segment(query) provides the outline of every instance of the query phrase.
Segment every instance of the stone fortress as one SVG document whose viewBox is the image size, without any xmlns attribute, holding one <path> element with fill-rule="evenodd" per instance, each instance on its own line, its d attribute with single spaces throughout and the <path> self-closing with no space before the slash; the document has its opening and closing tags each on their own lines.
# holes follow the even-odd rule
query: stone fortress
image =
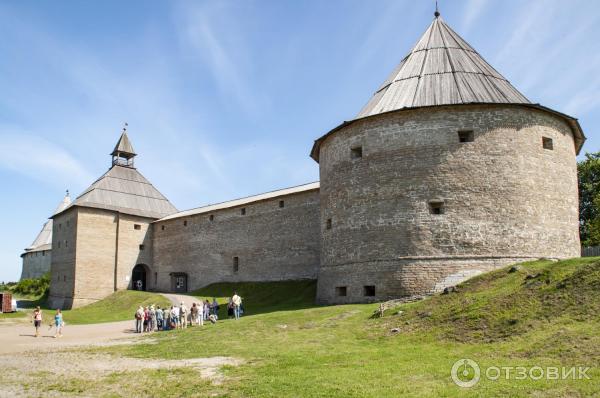
<svg viewBox="0 0 600 398">
<path fill-rule="evenodd" d="M 138 288 L 145 290 L 188 292 L 215 282 L 263 281 L 318 279 L 316 301 L 323 304 L 376 301 L 432 293 L 470 277 L 511 263 L 540 258 L 566 258 L 579 256 L 577 171 L 576 156 L 586 139 L 578 122 L 572 117 L 530 102 L 443 21 L 437 12 L 431 25 L 355 119 L 343 123 L 315 141 L 310 155 L 320 167 L 320 183 L 313 183 L 180 212 L 133 167 L 136 154 L 125 130 L 112 153 L 112 167 L 69 205 L 52 215 L 51 306 L 68 308 L 99 300 L 119 289 Z"/>
</svg>

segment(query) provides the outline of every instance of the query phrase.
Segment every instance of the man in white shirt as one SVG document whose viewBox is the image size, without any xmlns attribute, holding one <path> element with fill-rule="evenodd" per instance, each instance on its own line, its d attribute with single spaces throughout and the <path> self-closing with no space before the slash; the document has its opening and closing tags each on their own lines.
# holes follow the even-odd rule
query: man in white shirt
<svg viewBox="0 0 600 398">
<path fill-rule="evenodd" d="M 236 320 L 239 320 L 240 314 L 240 309 L 242 301 L 242 298 L 236 293 L 238 292 L 234 292 L 234 296 L 232 297 L 232 301 L 234 309 L 234 315 Z"/>
</svg>

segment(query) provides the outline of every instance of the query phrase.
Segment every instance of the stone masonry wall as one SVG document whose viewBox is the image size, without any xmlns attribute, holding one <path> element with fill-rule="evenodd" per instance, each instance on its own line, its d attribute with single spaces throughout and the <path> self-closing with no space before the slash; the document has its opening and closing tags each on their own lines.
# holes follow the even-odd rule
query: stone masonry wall
<svg viewBox="0 0 600 398">
<path fill-rule="evenodd" d="M 111 294 L 117 289 L 130 288 L 132 268 L 138 264 L 145 264 L 150 270 L 152 265 L 152 245 L 150 219 L 122 214 L 113 211 L 83 207 L 77 207 L 57 216 L 54 223 L 53 238 L 54 252 L 52 268 L 51 293 L 50 301 L 53 306 L 64 308 L 73 308 L 95 302 Z M 150 273 L 147 277 L 150 283 L 154 280 Z M 134 228 L 139 224 L 139 229 Z M 143 250 L 139 246 L 144 245 Z"/>
<path fill-rule="evenodd" d="M 573 135 L 569 127 L 560 117 L 539 110 L 516 106 L 492 105 L 469 105 L 394 112 L 355 122 L 327 138 L 320 148 L 322 250 L 318 289 L 318 301 L 324 303 L 368 301 L 432 292 L 450 281 L 456 283 L 461 275 L 466 276 L 513 262 L 542 257 L 563 258 L 579 256 L 577 172 Z M 460 143 L 457 133 L 462 130 L 473 130 L 474 142 Z M 542 147 L 542 137 L 553 139 L 553 151 Z M 375 286 L 375 296 L 365 297 L 364 286 Z M 337 297 L 336 286 L 347 286 L 347 296 Z M 437 203 L 442 203 L 442 214 L 431 214 Z M 352 149 L 362 147 L 362 157 L 352 155 Z M 330 219 L 331 229 L 326 228 Z"/>
<path fill-rule="evenodd" d="M 78 220 L 76 208 L 72 208 L 56 216 L 53 222 L 52 249 L 50 283 L 49 305 L 53 308 L 71 308 L 73 302 L 75 278 L 76 240 L 77 222 Z"/>
<path fill-rule="evenodd" d="M 154 266 L 158 274 L 158 288 L 168 292 L 171 288 L 171 273 L 188 273 L 188 290 L 194 290 L 214 282 L 255 281 L 266 281 L 316 278 L 319 264 L 320 242 L 318 189 L 252 203 L 245 205 L 187 217 L 183 217 L 154 223 Z M 233 266 L 234 256 L 239 258 L 239 270 L 234 273 Z M 241 214 L 241 207 L 246 208 L 246 215 Z M 279 201 L 284 201 L 284 207 L 280 208 Z"/>
<path fill-rule="evenodd" d="M 50 271 L 51 265 L 51 250 L 37 250 L 35 251 L 27 252 L 22 254 L 22 269 L 21 280 L 24 279 L 40 278 L 45 274 Z"/>
</svg>

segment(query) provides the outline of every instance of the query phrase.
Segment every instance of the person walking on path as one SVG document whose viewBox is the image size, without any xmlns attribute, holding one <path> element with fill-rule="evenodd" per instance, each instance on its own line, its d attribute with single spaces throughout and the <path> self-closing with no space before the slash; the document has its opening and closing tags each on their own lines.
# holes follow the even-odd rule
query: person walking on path
<svg viewBox="0 0 600 398">
<path fill-rule="evenodd" d="M 234 311 L 234 315 L 236 320 L 239 320 L 240 314 L 240 307 L 242 303 L 242 298 L 236 293 L 238 292 L 234 292 L 234 297 L 233 295 L 232 300 Z"/>
<path fill-rule="evenodd" d="M 144 307 L 144 318 L 143 316 L 144 321 L 143 322 L 144 332 L 148 332 L 149 330 L 150 315 L 148 307 Z"/>
<path fill-rule="evenodd" d="M 37 306 L 33 312 L 32 317 L 33 322 L 35 329 L 35 338 L 39 337 L 39 332 L 42 322 L 42 312 L 39 306 Z"/>
<path fill-rule="evenodd" d="M 57 309 L 54 319 L 54 323 L 56 328 L 56 332 L 54 336 L 54 338 L 58 338 L 62 337 L 62 332 L 64 325 L 63 317 L 60 309 Z"/>
<path fill-rule="evenodd" d="M 140 305 L 135 314 L 136 326 L 136 333 L 142 333 L 143 321 L 144 315 L 144 311 L 142 305 L 141 307 Z"/>
</svg>

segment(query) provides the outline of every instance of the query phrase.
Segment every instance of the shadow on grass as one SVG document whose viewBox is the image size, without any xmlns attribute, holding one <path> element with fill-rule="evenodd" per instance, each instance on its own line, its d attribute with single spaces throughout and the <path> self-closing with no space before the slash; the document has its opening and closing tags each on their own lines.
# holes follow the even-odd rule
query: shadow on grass
<svg viewBox="0 0 600 398">
<path fill-rule="evenodd" d="M 220 319 L 228 319 L 227 298 L 232 297 L 235 292 L 242 297 L 243 301 L 244 316 L 261 314 L 279 311 L 302 310 L 317 307 L 315 303 L 317 280 L 297 280 L 293 281 L 263 282 L 232 282 L 212 284 L 188 294 L 210 302 L 216 297 L 220 306 L 218 314 Z"/>
</svg>

